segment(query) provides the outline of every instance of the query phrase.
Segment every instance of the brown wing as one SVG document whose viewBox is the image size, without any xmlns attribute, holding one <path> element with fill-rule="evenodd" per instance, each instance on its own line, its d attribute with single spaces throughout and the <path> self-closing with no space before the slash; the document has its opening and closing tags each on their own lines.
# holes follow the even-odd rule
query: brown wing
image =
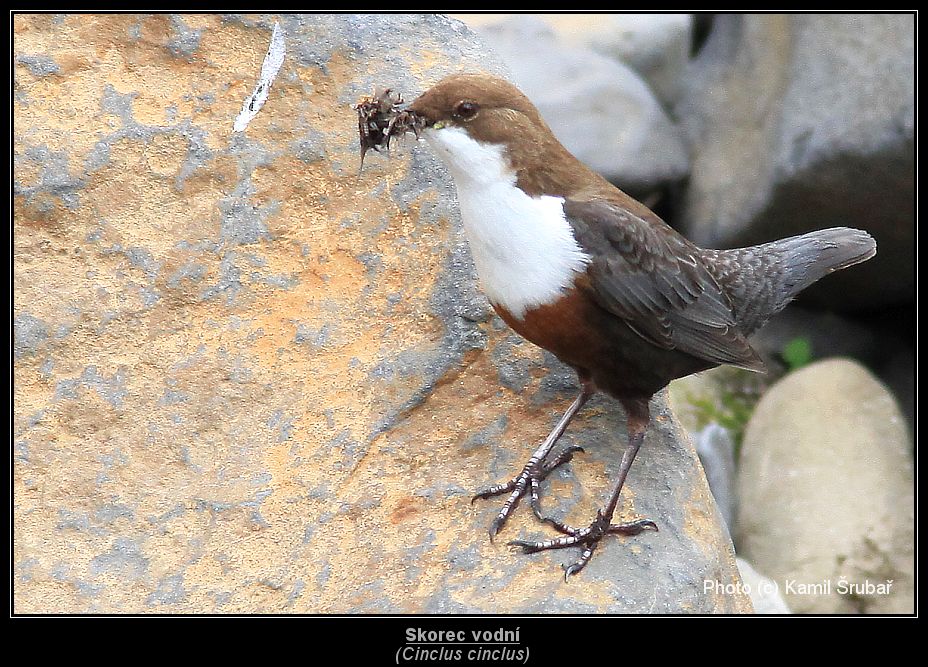
<svg viewBox="0 0 928 667">
<path fill-rule="evenodd" d="M 645 220 L 621 205 L 600 199 L 588 200 L 567 200 L 564 205 L 565 214 L 579 243 L 592 258 L 588 271 L 589 280 L 587 287 L 600 305 L 622 319 L 638 334 L 653 344 L 668 350 L 675 349 L 715 363 L 732 364 L 753 370 L 763 370 L 763 364 L 735 323 L 730 299 L 703 263 L 700 250 L 657 218 Z"/>
</svg>

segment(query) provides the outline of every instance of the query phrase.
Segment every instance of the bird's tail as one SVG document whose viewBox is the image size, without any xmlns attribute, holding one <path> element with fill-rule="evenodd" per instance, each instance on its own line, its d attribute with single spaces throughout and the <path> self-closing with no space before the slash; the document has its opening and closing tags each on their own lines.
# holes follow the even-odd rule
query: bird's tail
<svg viewBox="0 0 928 667">
<path fill-rule="evenodd" d="M 733 298 L 736 310 L 742 310 L 738 317 L 747 333 L 762 325 L 770 317 L 781 310 L 801 291 L 828 274 L 868 260 L 876 254 L 876 242 L 866 231 L 843 227 L 838 227 L 808 233 L 757 246 L 717 252 L 723 255 L 728 252 L 740 270 L 727 277 L 728 289 Z"/>
<path fill-rule="evenodd" d="M 826 275 L 868 260 L 876 254 L 876 242 L 866 231 L 843 227 L 822 230 L 769 243 L 765 247 L 781 257 L 782 269 L 779 275 L 782 299 L 781 303 L 777 305 L 777 310 L 782 308 L 801 291 Z"/>
</svg>

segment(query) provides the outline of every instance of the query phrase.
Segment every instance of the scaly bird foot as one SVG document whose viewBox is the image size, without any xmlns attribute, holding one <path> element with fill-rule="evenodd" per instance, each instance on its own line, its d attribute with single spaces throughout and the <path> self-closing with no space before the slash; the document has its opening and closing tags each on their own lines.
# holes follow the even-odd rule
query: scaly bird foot
<svg viewBox="0 0 928 667">
<path fill-rule="evenodd" d="M 530 459 L 519 475 L 504 484 L 495 485 L 479 492 L 472 497 L 472 503 L 478 499 L 484 499 L 510 493 L 501 510 L 490 526 L 489 532 L 491 541 L 499 532 L 524 495 L 529 492 L 532 510 L 538 519 L 546 522 L 553 521 L 544 516 L 541 511 L 539 490 L 541 482 L 558 467 L 570 461 L 575 453 L 584 451 L 580 446 L 571 446 L 566 449 L 549 461 L 534 459 Z"/>
<path fill-rule="evenodd" d="M 659 530 L 653 520 L 643 519 L 611 525 L 600 509 L 595 520 L 587 527 L 578 529 L 551 518 L 543 519 L 564 535 L 560 537 L 541 541 L 513 540 L 507 544 L 522 549 L 523 553 L 529 554 L 544 550 L 565 548 L 582 544 L 584 548 L 579 559 L 565 569 L 565 580 L 570 576 L 581 571 L 590 560 L 601 539 L 607 534 L 636 535 L 646 530 Z"/>
</svg>

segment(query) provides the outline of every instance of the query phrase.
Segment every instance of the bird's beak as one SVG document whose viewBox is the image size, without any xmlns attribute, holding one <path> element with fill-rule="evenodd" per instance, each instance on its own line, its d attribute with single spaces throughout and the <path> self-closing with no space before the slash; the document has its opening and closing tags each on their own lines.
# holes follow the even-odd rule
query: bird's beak
<svg viewBox="0 0 928 667">
<path fill-rule="evenodd" d="M 444 121 L 439 120 L 443 114 L 438 110 L 433 89 L 429 88 L 408 105 L 405 110 L 414 118 L 419 129 L 440 129 L 445 125 Z"/>
<path fill-rule="evenodd" d="M 421 95 L 406 108 L 406 112 L 412 117 L 414 125 L 419 129 L 433 128 L 436 124 L 436 121 L 430 117 L 423 104 L 416 105 L 422 100 Z"/>
</svg>

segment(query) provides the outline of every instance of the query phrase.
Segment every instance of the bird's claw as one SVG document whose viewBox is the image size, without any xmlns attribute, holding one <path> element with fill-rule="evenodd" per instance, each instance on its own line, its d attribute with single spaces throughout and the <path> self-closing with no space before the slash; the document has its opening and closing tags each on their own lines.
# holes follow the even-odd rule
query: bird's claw
<svg viewBox="0 0 928 667">
<path fill-rule="evenodd" d="M 525 555 L 545 550 L 566 548 L 583 544 L 584 548 L 579 559 L 565 568 L 565 580 L 571 576 L 578 573 L 586 566 L 603 537 L 608 534 L 617 534 L 629 536 L 637 535 L 646 530 L 658 531 L 657 523 L 649 519 L 641 519 L 615 524 L 609 524 L 600 510 L 595 520 L 587 528 L 575 528 L 552 519 L 546 521 L 564 534 L 560 537 L 539 541 L 517 540 L 509 541 L 508 546 L 520 548 Z"/>
<path fill-rule="evenodd" d="M 530 502 L 533 512 L 540 521 L 556 521 L 543 515 L 540 504 L 540 483 L 552 472 L 560 466 L 570 461 L 575 453 L 584 451 L 580 446 L 570 446 L 549 461 L 541 460 L 532 460 L 526 465 L 518 476 L 505 483 L 492 486 L 477 493 L 470 499 L 472 504 L 479 499 L 484 499 L 508 493 L 510 494 L 499 513 L 490 525 L 489 532 L 491 542 L 502 528 L 525 494 L 530 492 Z"/>
</svg>

